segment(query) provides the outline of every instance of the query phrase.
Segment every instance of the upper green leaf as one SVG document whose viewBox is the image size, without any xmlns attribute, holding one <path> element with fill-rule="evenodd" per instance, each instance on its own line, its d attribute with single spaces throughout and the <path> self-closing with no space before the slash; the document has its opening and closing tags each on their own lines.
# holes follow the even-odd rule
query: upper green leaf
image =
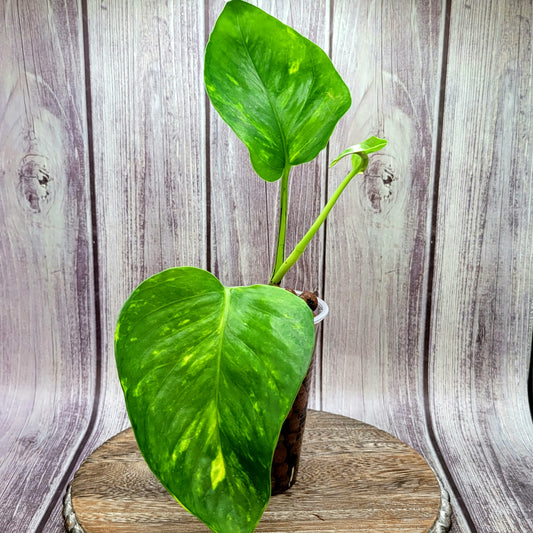
<svg viewBox="0 0 533 533">
<path fill-rule="evenodd" d="M 265 181 L 277 181 L 285 168 L 310 161 L 325 147 L 336 124 L 352 103 L 349 90 L 322 49 L 289 27 L 258 8 L 240 0 L 232 0 L 226 4 L 213 29 L 206 49 L 204 75 L 207 92 L 215 108 L 248 148 L 253 168 Z"/>
<path fill-rule="evenodd" d="M 281 288 L 263 285 L 227 288 L 208 272 L 190 267 L 180 267 L 164 271 L 146 280 L 133 292 L 120 313 L 115 340 L 116 361 L 129 415 L 138 445 L 149 466 L 165 487 L 186 508 L 207 524 L 213 531 L 227 533 L 250 532 L 254 530 L 270 498 L 272 457 L 281 427 L 310 363 L 314 342 L 313 316 L 305 302 Z"/>
</svg>

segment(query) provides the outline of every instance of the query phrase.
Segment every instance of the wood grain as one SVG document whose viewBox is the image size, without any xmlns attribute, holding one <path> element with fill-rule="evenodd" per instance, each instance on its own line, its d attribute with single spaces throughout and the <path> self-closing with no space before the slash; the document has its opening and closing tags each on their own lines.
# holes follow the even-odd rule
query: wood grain
<svg viewBox="0 0 533 533">
<path fill-rule="evenodd" d="M 387 138 L 389 143 L 382 153 L 374 155 L 364 177 L 356 178 L 333 211 L 327 224 L 326 299 L 331 301 L 331 321 L 324 324 L 325 337 L 323 361 L 323 408 L 352 415 L 392 432 L 420 449 L 425 446 L 422 377 L 425 316 L 425 291 L 427 279 L 433 155 L 436 130 L 435 116 L 438 102 L 439 46 L 443 31 L 441 5 L 436 2 L 412 2 L 410 10 L 399 9 L 399 3 L 359 2 L 341 2 L 336 5 L 333 23 L 333 59 L 352 91 L 353 102 L 351 110 L 332 140 L 331 153 L 338 153 L 347 146 L 373 134 Z M 349 169 L 348 160 L 342 168 L 330 170 L 331 189 Z"/>
<path fill-rule="evenodd" d="M 204 46 L 204 5 L 203 1 L 171 2 L 113 2 L 88 0 L 87 5 L 87 29 L 94 167 L 95 223 L 98 258 L 99 353 L 94 351 L 86 355 L 98 364 L 100 375 L 98 403 L 95 409 L 96 419 L 90 434 L 79 451 L 81 458 L 85 457 L 100 444 L 129 424 L 116 371 L 113 348 L 114 331 L 119 310 L 131 291 L 145 278 L 165 268 L 182 265 L 206 267 L 208 232 L 206 220 L 206 176 L 204 91 L 201 65 Z M 51 529 L 60 523 L 60 499 L 57 499 Z"/>
<path fill-rule="evenodd" d="M 432 313 L 429 389 L 433 428 L 437 442 L 469 518 L 469 526 L 472 530 L 496 532 L 533 531 L 533 429 L 527 395 L 527 379 L 531 353 L 533 294 L 533 226 L 531 217 L 533 210 L 532 152 L 533 136 L 531 118 L 533 114 L 531 29 L 533 14 L 531 2 L 503 1 L 452 5 L 439 192 Z"/>
<path fill-rule="evenodd" d="M 271 532 L 311 532 L 328 531 L 374 533 L 393 530 L 404 533 L 428 531 L 437 517 L 441 501 L 440 489 L 437 480 L 425 461 L 413 450 L 390 435 L 357 421 L 343 417 L 311 411 L 308 418 L 298 483 L 287 492 L 272 498 L 256 531 Z M 204 525 L 178 505 L 153 476 L 140 454 L 130 429 L 114 437 L 93 453 L 78 470 L 72 484 L 72 506 L 79 524 L 86 533 L 163 531 L 209 531 Z"/>
<path fill-rule="evenodd" d="M 204 43 L 203 28 L 203 2 L 173 3 L 149 2 L 137 3 L 103 3 L 89 1 L 89 27 L 93 124 L 98 126 L 98 134 L 95 138 L 95 178 L 98 195 L 96 208 L 99 251 L 102 352 L 104 371 L 104 394 L 102 407 L 107 418 L 105 439 L 125 423 L 124 415 L 117 416 L 117 406 L 123 411 L 123 399 L 116 377 L 113 349 L 114 328 L 120 307 L 131 291 L 145 278 L 165 268 L 182 265 L 205 267 L 207 232 L 205 214 L 205 125 L 202 76 L 199 70 Z"/>
<path fill-rule="evenodd" d="M 78 354 L 94 353 L 95 340 L 90 212 L 84 82 L 79 2 L 60 4 L 5 1 L 0 3 L 0 50 L 0 224 L 2 231 L 0 242 L 0 322 L 1 356 L 0 387 L 0 531 L 36 531 L 46 517 L 51 500 L 64 490 L 63 481 L 91 416 L 94 396 L 94 358 L 79 358 Z"/>
<path fill-rule="evenodd" d="M 394 434 L 422 453 L 445 479 L 426 428 L 425 419 L 423 369 L 425 356 L 426 298 L 431 222 L 432 193 L 440 77 L 441 43 L 445 32 L 443 7 L 440 2 L 412 2 L 409 10 L 401 9 L 399 3 L 382 4 L 375 2 L 336 2 L 332 25 L 332 58 L 351 89 L 353 101 L 352 108 L 332 138 L 330 153 L 340 153 L 345 147 L 373 134 L 387 138 L 389 143 L 386 149 L 373 157 L 365 176 L 351 184 L 328 219 L 327 225 L 325 298 L 330 301 L 330 321 L 324 323 L 324 343 L 322 367 L 322 407 L 367 421 Z M 329 180 L 334 188 L 348 169 L 347 162 L 343 167 L 330 170 Z M 457 513 L 460 529 L 465 527 L 461 515 Z"/>
<path fill-rule="evenodd" d="M 424 363 L 426 359 L 427 295 L 431 235 L 441 70 L 445 32 L 445 3 L 414 1 L 407 10 L 402 2 L 335 2 L 332 24 L 332 58 L 351 90 L 353 101 L 352 108 L 332 137 L 330 152 L 337 155 L 346 147 L 373 134 L 387 138 L 388 146 L 378 154 L 374 154 L 365 175 L 350 185 L 328 219 L 327 231 L 324 298 L 330 302 L 330 320 L 324 323 L 324 344 L 322 362 L 322 409 L 356 417 L 390 432 L 422 453 L 448 485 L 426 426 Z M 331 170 L 329 176 L 330 189 L 334 188 L 350 167 L 348 162 Z M 468 527 L 459 506 L 454 505 L 457 531 L 466 531 Z"/>
</svg>

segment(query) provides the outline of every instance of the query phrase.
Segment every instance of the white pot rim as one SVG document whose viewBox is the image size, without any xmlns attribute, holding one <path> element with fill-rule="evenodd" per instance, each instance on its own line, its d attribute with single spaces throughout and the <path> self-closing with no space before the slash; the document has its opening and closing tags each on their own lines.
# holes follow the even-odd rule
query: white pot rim
<svg viewBox="0 0 533 533">
<path fill-rule="evenodd" d="M 317 325 L 325 319 L 329 312 L 329 308 L 325 301 L 320 298 L 318 298 L 318 309 L 317 307 L 318 312 L 316 316 L 314 316 L 314 322 L 315 326 Z"/>
<path fill-rule="evenodd" d="M 314 325 L 316 326 L 322 322 L 326 318 L 329 313 L 329 308 L 325 301 L 318 297 L 317 296 L 318 302 L 317 313 L 314 317 Z M 304 291 L 294 290 L 299 295 Z"/>
</svg>

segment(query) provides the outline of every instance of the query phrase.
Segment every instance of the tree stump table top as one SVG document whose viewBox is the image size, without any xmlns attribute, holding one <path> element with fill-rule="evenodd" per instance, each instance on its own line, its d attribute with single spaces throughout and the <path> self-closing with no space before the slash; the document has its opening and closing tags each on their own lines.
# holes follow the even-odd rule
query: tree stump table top
<svg viewBox="0 0 533 533">
<path fill-rule="evenodd" d="M 322 412 L 309 411 L 306 426 L 297 483 L 289 491 L 273 496 L 256 530 L 260 532 L 314 533 L 323 532 L 385 532 L 408 533 L 443 532 L 448 529 L 450 509 L 446 493 L 442 491 L 432 470 L 418 453 L 388 433 L 353 419 Z M 166 491 L 148 468 L 140 453 L 130 428 L 113 437 L 92 453 L 79 468 L 67 492 L 64 508 L 66 528 L 72 533 L 87 533 L 208 532 L 208 528 L 182 508 Z"/>
</svg>

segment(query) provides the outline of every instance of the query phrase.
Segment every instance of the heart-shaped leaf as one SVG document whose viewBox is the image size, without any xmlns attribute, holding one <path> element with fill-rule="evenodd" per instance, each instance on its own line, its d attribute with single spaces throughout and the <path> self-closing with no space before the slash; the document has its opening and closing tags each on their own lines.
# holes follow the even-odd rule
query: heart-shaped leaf
<svg viewBox="0 0 533 533">
<path fill-rule="evenodd" d="M 253 168 L 265 181 L 277 181 L 285 168 L 310 161 L 325 147 L 337 122 L 352 104 L 349 90 L 322 49 L 289 27 L 260 9 L 241 0 L 230 0 L 225 6 L 212 32 L 206 49 L 204 75 L 207 92 L 216 110 L 248 148 Z"/>
<path fill-rule="evenodd" d="M 269 500 L 271 488 L 270 470 L 273 454 L 280 430 L 310 363 L 314 342 L 313 314 L 301 299 L 280 288 L 262 285 L 226 288 L 210 273 L 190 266 L 165 270 L 146 280 L 133 292 L 120 313 L 115 340 L 116 361 L 129 415 L 138 445 L 149 466 L 169 492 L 186 508 L 217 532 L 252 532 Z"/>
</svg>

